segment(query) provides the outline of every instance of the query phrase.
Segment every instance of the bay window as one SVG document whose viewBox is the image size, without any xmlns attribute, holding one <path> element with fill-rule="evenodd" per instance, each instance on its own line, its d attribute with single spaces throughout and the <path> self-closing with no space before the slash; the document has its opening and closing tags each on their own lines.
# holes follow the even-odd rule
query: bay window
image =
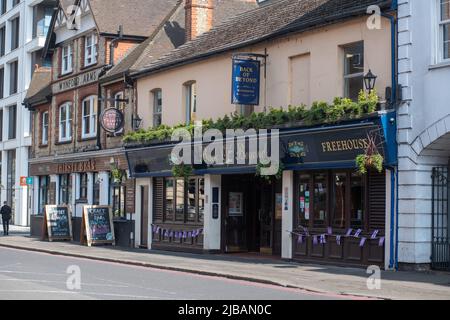
<svg viewBox="0 0 450 320">
<path fill-rule="evenodd" d="M 92 34 L 85 37 L 85 59 L 84 64 L 85 66 L 89 66 L 97 63 L 97 38 L 96 34 Z"/>
<path fill-rule="evenodd" d="M 72 107 L 71 103 L 66 103 L 62 105 L 61 104 L 59 111 L 59 141 L 62 142 L 66 142 L 71 140 L 72 138 Z"/>
<path fill-rule="evenodd" d="M 96 136 L 97 116 L 96 114 L 97 110 L 97 96 L 91 96 L 83 100 L 82 105 L 82 138 L 91 138 Z"/>
</svg>

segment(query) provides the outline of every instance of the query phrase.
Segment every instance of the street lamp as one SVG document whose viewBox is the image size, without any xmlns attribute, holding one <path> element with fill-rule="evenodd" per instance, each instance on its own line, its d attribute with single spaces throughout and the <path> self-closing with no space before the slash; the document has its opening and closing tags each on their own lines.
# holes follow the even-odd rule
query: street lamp
<svg viewBox="0 0 450 320">
<path fill-rule="evenodd" d="M 370 91 L 374 90 L 376 82 L 377 76 L 374 75 L 370 69 L 369 69 L 368 73 L 364 76 L 364 83 L 366 90 Z"/>
</svg>

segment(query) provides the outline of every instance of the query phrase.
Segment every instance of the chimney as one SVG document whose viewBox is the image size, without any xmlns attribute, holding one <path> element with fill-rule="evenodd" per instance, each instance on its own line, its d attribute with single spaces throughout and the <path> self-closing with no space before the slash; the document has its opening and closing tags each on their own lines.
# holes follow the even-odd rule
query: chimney
<svg viewBox="0 0 450 320">
<path fill-rule="evenodd" d="M 186 40 L 187 41 L 194 39 L 201 34 L 210 30 L 212 26 L 213 22 L 213 0 L 186 0 L 185 5 L 185 18 Z"/>
</svg>

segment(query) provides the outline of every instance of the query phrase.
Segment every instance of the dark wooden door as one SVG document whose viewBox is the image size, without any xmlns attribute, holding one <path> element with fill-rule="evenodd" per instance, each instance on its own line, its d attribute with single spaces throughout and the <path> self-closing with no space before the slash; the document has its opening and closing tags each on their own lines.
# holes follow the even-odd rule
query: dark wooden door
<svg viewBox="0 0 450 320">
<path fill-rule="evenodd" d="M 140 190 L 141 194 L 141 240 L 140 238 L 141 247 L 146 248 L 148 248 L 148 225 L 149 219 L 148 221 L 149 215 L 148 217 L 149 208 L 148 204 L 149 187 L 147 186 L 141 186 Z"/>
<path fill-rule="evenodd" d="M 260 195 L 260 206 L 258 210 L 258 214 L 260 226 L 260 252 L 266 254 L 273 254 L 274 226 L 274 201 L 272 189 L 272 186 L 264 184 L 260 186 L 261 190 Z"/>
</svg>

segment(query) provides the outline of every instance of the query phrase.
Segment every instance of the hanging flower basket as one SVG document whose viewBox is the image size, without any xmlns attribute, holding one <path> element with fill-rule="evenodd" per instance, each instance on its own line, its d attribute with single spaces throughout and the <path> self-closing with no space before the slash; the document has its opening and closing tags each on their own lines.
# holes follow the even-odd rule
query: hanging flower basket
<svg viewBox="0 0 450 320">
<path fill-rule="evenodd" d="M 363 175 L 367 173 L 369 169 L 374 169 L 381 173 L 383 169 L 384 158 L 379 152 L 375 141 L 375 137 L 368 135 L 368 146 L 364 154 L 358 155 L 356 158 L 356 163 L 359 173 Z"/>
</svg>

